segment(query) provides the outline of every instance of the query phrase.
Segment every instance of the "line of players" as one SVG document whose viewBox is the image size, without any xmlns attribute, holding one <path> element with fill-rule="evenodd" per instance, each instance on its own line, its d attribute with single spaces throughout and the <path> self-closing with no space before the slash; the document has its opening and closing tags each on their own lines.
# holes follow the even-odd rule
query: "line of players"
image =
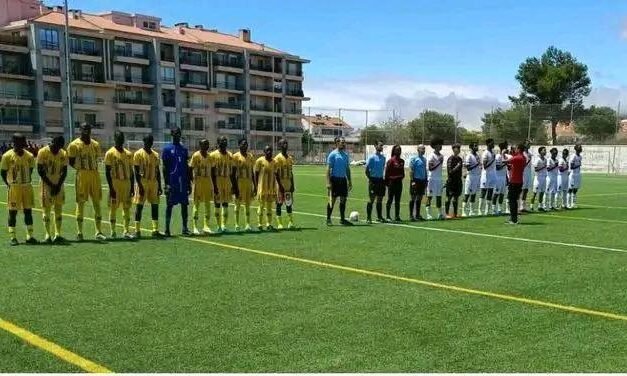
<svg viewBox="0 0 627 376">
<path fill-rule="evenodd" d="M 424 145 L 418 145 L 418 155 L 410 159 L 409 166 L 411 183 L 409 209 L 410 221 L 423 220 L 421 214 L 421 203 L 425 192 L 427 197 L 425 208 L 427 220 L 459 217 L 458 203 L 464 189 L 462 216 L 489 215 L 500 215 L 509 211 L 507 203 L 503 201 L 507 194 L 509 175 L 508 163 L 515 151 L 509 148 L 507 142 L 500 143 L 496 153 L 493 139 L 486 140 L 486 150 L 479 156 L 478 144 L 470 143 L 470 152 L 463 160 L 460 156 L 461 145 L 457 144 L 452 146 L 453 154 L 447 160 L 447 180 L 443 181 L 444 157 L 441 153 L 443 141 L 435 138 L 430 144 L 434 152 L 426 158 Z M 558 148 L 552 148 L 547 159 L 545 147 L 540 147 L 536 159 L 531 156 L 528 141 L 524 146 L 525 163 L 523 178 L 522 191 L 518 201 L 519 211 L 570 209 L 576 207 L 577 195 L 581 182 L 582 145 L 574 145 L 575 154 L 569 156 L 569 150 L 564 148 L 560 158 Z M 375 145 L 376 153 L 368 158 L 365 169 L 369 182 L 369 201 L 366 208 L 368 222 L 372 222 L 372 212 L 376 202 L 377 219 L 381 222 L 391 221 L 391 204 L 395 201 L 395 220 L 400 222 L 400 199 L 405 162 L 401 157 L 401 145 L 394 145 L 389 161 L 382 155 L 383 143 L 378 141 Z M 388 194 L 386 218 L 383 218 L 382 202 L 387 188 Z M 431 208 L 434 196 L 437 214 L 433 215 Z M 529 206 L 527 202 L 527 197 L 530 190 L 533 194 Z M 442 205 L 443 192 L 446 192 L 446 204 Z M 450 212 L 451 203 L 454 209 Z M 467 173 L 463 179 L 463 171 Z"/>
<path fill-rule="evenodd" d="M 217 232 L 227 232 L 229 205 L 234 200 L 235 208 L 235 230 L 240 231 L 240 213 L 243 206 L 245 215 L 244 230 L 252 231 L 250 218 L 252 201 L 256 197 L 259 202 L 258 219 L 258 230 L 262 231 L 265 217 L 265 230 L 273 230 L 273 212 L 276 211 L 278 230 L 283 228 L 282 205 L 286 206 L 289 229 L 294 227 L 292 212 L 294 184 L 292 167 L 295 160 L 288 154 L 288 142 L 279 140 L 280 153 L 274 157 L 272 146 L 265 146 L 263 157 L 255 158 L 248 150 L 248 142 L 243 138 L 239 143 L 239 152 L 232 154 L 227 150 L 227 138 L 218 138 L 218 149 L 210 152 L 209 140 L 201 140 L 199 149 L 190 158 L 187 150 L 181 143 L 181 130 L 177 128 L 171 131 L 172 143 L 165 146 L 161 156 L 153 149 L 153 138 L 151 134 L 144 138 L 143 148 L 133 153 L 124 147 L 124 133 L 115 132 L 114 145 L 104 155 L 105 175 L 109 191 L 109 208 L 110 238 L 117 238 L 117 211 L 121 206 L 123 214 L 123 237 L 127 239 L 141 238 L 141 222 L 144 205 L 148 202 L 151 207 L 152 237 L 169 236 L 173 207 L 180 204 L 183 235 L 211 233 L 211 208 L 213 203 Z M 100 144 L 92 138 L 90 124 L 81 124 L 79 136 L 64 149 L 65 140 L 62 136 L 56 137 L 35 156 L 26 150 L 26 138 L 20 134 L 13 135 L 13 148 L 4 153 L 0 162 L 0 174 L 8 189 L 8 227 L 11 245 L 19 245 L 16 234 L 17 213 L 22 210 L 27 231 L 26 244 L 38 244 L 33 235 L 33 220 L 34 194 L 31 175 L 36 167 L 41 179 L 40 194 L 46 243 L 62 243 L 66 240 L 60 235 L 65 199 L 64 185 L 70 165 L 75 171 L 77 240 L 82 242 L 85 204 L 89 201 L 93 204 L 96 240 L 106 240 L 102 227 L 102 211 L 101 206 L 102 188 L 98 164 L 101 154 Z M 165 234 L 160 233 L 158 227 L 160 197 L 163 193 L 166 198 Z M 190 194 L 193 198 L 193 231 L 188 230 L 188 207 Z M 131 232 L 131 205 L 135 203 L 135 229 Z M 200 213 L 204 206 L 204 222 L 201 232 L 199 224 Z"/>
</svg>

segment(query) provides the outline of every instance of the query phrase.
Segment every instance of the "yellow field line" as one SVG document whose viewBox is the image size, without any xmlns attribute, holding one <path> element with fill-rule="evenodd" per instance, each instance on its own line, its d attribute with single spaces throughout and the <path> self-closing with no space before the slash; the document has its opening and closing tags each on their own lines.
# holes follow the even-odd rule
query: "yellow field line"
<svg viewBox="0 0 627 376">
<path fill-rule="evenodd" d="M 220 242 L 212 241 L 195 237 L 180 237 L 179 239 L 212 245 L 223 248 L 241 251 L 249 253 L 311 265 L 329 269 L 340 270 L 357 274 L 420 285 L 434 288 L 490 298 L 499 300 L 510 301 L 529 305 L 555 309 L 567 312 L 615 320 L 627 321 L 627 315 L 584 308 L 567 305 L 511 295 L 486 291 L 417 279 L 352 267 L 277 253 L 249 248 Z M 77 216 L 64 212 L 64 216 L 75 218 Z M 152 230 L 145 228 L 140 229 L 145 232 L 152 232 Z M 94 219 L 85 217 L 86 220 L 94 221 Z M 102 223 L 108 223 L 106 220 Z"/>
<path fill-rule="evenodd" d="M 0 328 L 18 337 L 26 342 L 59 358 L 82 369 L 87 372 L 94 373 L 112 373 L 112 371 L 103 366 L 82 357 L 62 347 L 33 333 L 10 322 L 0 319 Z"/>
</svg>

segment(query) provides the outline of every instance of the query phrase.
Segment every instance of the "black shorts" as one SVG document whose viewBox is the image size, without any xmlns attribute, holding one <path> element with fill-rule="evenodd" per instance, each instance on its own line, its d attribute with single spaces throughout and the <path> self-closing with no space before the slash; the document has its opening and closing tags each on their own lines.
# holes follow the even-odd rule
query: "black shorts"
<svg viewBox="0 0 627 376">
<path fill-rule="evenodd" d="M 457 179 L 459 180 L 447 180 L 446 187 L 447 196 L 451 196 L 456 197 L 461 196 L 463 188 L 463 184 L 461 179 Z"/>
<path fill-rule="evenodd" d="M 332 197 L 347 197 L 348 195 L 348 188 L 347 179 L 345 178 L 331 177 L 331 191 Z"/>
<path fill-rule="evenodd" d="M 385 182 L 383 178 L 370 178 L 369 183 L 369 194 L 372 196 L 381 197 L 385 196 L 386 191 L 386 187 Z"/>
<path fill-rule="evenodd" d="M 427 180 L 424 180 L 414 179 L 411 186 L 410 193 L 413 196 L 424 196 L 427 185 Z"/>
</svg>

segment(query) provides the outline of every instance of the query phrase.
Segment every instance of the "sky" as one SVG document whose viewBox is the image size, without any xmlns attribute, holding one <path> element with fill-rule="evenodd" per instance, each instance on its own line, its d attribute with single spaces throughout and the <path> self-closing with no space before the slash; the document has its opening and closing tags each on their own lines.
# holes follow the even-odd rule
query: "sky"
<svg viewBox="0 0 627 376">
<path fill-rule="evenodd" d="M 235 34 L 239 28 L 251 28 L 253 40 L 311 60 L 304 68 L 305 75 L 304 88 L 313 112 L 332 111 L 325 108 L 383 110 L 380 114 L 394 113 L 408 119 L 428 108 L 457 114 L 462 123 L 471 128 L 478 127 L 480 115 L 494 107 L 507 105 L 507 95 L 516 95 L 519 90 L 515 77 L 518 66 L 528 57 L 540 55 L 551 45 L 570 52 L 588 67 L 594 88 L 587 104 L 607 105 L 616 108 L 620 100 L 627 105 L 627 1 L 611 0 L 528 0 L 524 1 L 504 0 L 306 0 L 295 1 L 275 0 L 194 0 L 167 1 L 155 0 L 69 0 L 70 7 L 92 12 L 110 10 L 118 10 L 160 16 L 164 25 L 187 22 Z"/>
</svg>

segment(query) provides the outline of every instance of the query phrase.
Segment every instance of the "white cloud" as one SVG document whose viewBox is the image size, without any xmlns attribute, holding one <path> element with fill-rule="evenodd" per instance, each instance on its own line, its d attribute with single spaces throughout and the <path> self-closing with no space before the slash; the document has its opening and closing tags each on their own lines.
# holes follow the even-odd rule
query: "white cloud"
<svg viewBox="0 0 627 376">
<path fill-rule="evenodd" d="M 367 78 L 337 80 L 329 79 L 324 81 L 312 79 L 305 81 L 305 93 L 312 100 L 305 104 L 305 112 L 311 106 L 311 113 L 324 113 L 337 116 L 337 108 L 342 108 L 341 115 L 358 128 L 366 124 L 364 111 L 350 111 L 345 109 L 373 110 L 368 114 L 368 123 L 390 117 L 393 110 L 404 119 L 411 119 L 419 115 L 423 110 L 430 109 L 457 115 L 462 126 L 471 129 L 479 129 L 482 115 L 499 106 L 509 106 L 507 96 L 518 94 L 518 89 L 515 84 L 509 87 L 505 86 L 473 85 L 440 81 L 422 81 L 400 77 L 365 77 Z M 615 108 L 620 100 L 623 107 L 627 111 L 627 86 L 621 86 L 616 88 L 602 86 L 593 88 L 585 104 L 603 105 Z"/>
</svg>

